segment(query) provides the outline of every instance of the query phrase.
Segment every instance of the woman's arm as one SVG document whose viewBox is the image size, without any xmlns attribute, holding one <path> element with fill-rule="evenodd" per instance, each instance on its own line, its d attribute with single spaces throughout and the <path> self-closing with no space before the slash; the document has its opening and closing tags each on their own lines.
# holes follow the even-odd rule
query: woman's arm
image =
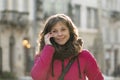
<svg viewBox="0 0 120 80">
<path fill-rule="evenodd" d="M 45 80 L 47 76 L 47 74 L 49 70 L 52 59 L 52 57 L 54 53 L 54 51 L 55 51 L 53 46 L 49 45 L 46 45 L 41 52 L 41 55 L 35 59 L 35 61 L 31 71 L 31 75 L 33 79 L 34 80 Z"/>
<path fill-rule="evenodd" d="M 104 79 L 98 65 L 96 60 L 92 54 L 90 52 L 86 51 L 87 54 L 88 52 L 87 58 L 88 58 L 86 67 L 86 71 L 85 71 L 88 78 L 88 80 L 104 80 Z"/>
</svg>

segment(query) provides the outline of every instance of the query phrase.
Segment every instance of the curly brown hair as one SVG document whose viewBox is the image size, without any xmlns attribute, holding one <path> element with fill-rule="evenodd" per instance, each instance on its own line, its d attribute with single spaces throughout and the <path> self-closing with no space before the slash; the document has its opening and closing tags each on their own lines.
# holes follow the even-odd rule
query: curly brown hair
<svg viewBox="0 0 120 80">
<path fill-rule="evenodd" d="M 67 26 L 69 30 L 70 34 L 70 39 L 63 45 L 62 46 L 57 44 L 53 39 L 51 39 L 51 43 L 52 43 L 55 49 L 55 51 L 54 58 L 63 60 L 64 59 L 73 55 L 75 55 L 79 53 L 81 49 L 82 45 L 83 44 L 82 39 L 78 39 L 78 32 L 76 28 L 76 27 L 72 21 L 67 15 L 63 14 L 55 14 L 57 15 L 50 16 L 46 21 L 44 26 L 44 30 L 43 30 L 41 34 L 40 32 L 39 43 L 39 50 L 40 52 L 43 48 L 45 44 L 44 40 L 44 36 L 51 31 L 52 28 L 56 23 L 61 22 Z"/>
</svg>

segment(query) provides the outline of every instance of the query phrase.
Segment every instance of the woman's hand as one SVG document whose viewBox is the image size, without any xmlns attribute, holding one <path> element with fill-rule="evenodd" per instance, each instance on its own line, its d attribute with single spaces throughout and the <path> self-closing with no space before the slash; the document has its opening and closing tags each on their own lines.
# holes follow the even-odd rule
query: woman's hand
<svg viewBox="0 0 120 80">
<path fill-rule="evenodd" d="M 52 33 L 47 33 L 44 37 L 45 44 L 48 45 L 52 45 L 51 41 L 50 43 L 50 38 L 53 37 Z"/>
</svg>

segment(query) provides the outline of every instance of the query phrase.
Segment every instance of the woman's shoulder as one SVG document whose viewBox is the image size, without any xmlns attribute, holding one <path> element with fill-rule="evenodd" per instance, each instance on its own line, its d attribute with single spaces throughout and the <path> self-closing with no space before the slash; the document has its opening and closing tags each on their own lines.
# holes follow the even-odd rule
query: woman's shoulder
<svg viewBox="0 0 120 80">
<path fill-rule="evenodd" d="M 91 56 L 93 58 L 94 57 L 92 53 L 88 50 L 86 49 L 84 49 L 79 53 L 80 57 L 90 58 Z"/>
<path fill-rule="evenodd" d="M 86 55 L 91 54 L 89 50 L 86 49 L 82 49 L 79 54 L 82 55 Z"/>
</svg>

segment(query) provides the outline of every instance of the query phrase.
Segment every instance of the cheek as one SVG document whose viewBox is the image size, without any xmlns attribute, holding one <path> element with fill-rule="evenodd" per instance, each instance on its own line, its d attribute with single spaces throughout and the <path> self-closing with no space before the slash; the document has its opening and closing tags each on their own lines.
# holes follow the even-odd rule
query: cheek
<svg viewBox="0 0 120 80">
<path fill-rule="evenodd" d="M 56 35 L 58 34 L 54 33 L 52 35 L 54 38 L 58 36 Z"/>
<path fill-rule="evenodd" d="M 69 31 L 65 34 L 67 34 L 70 39 L 70 32 Z"/>
<path fill-rule="evenodd" d="M 70 36 L 69 34 L 68 37 L 68 41 L 70 37 Z"/>
</svg>

